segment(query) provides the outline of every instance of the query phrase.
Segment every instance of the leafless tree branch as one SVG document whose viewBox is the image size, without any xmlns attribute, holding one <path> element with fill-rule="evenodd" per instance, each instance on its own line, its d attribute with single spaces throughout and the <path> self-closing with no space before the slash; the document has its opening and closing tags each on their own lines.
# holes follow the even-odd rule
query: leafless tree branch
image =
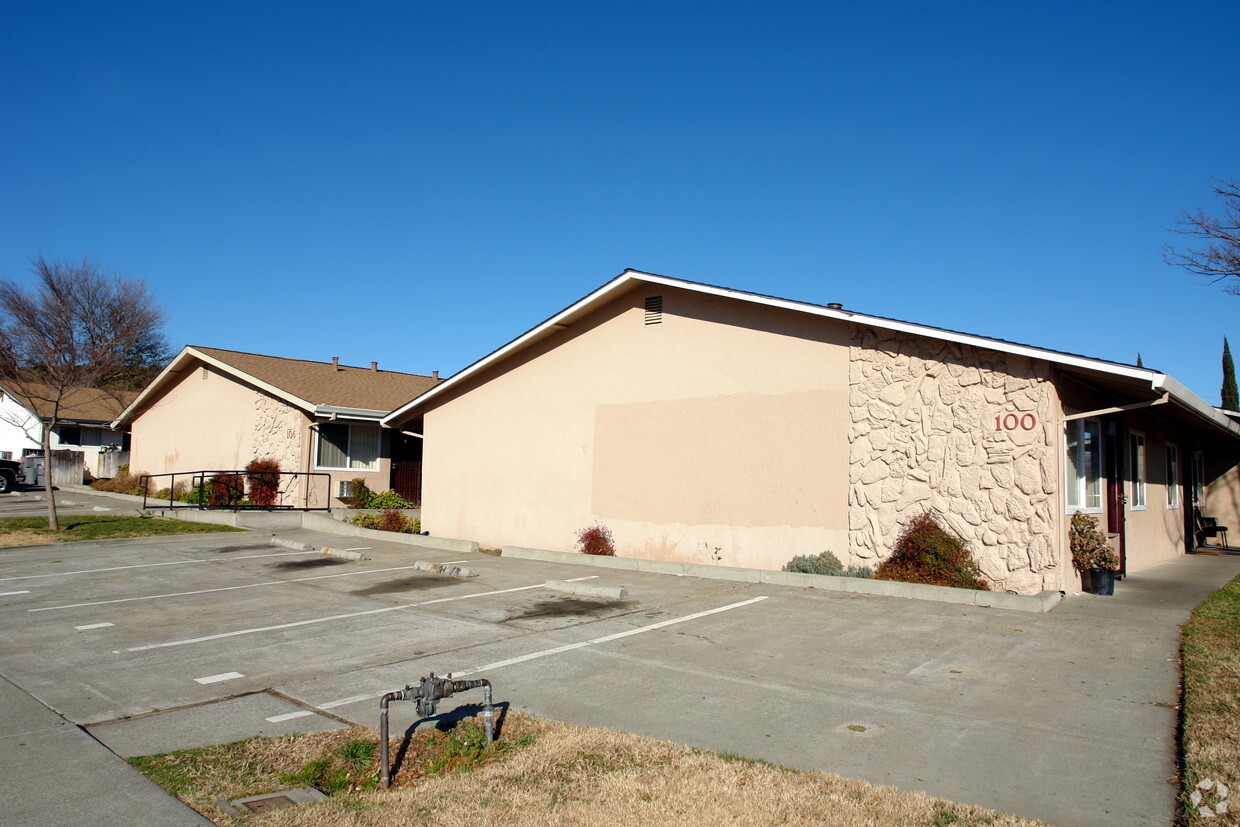
<svg viewBox="0 0 1240 827">
<path fill-rule="evenodd" d="M 74 264 L 35 258 L 31 267 L 38 283 L 30 292 L 9 279 L 0 280 L 0 383 L 35 412 L 43 427 L 43 450 L 48 470 L 47 487 L 50 528 L 58 528 L 50 475 L 50 439 L 53 428 L 66 419 L 66 406 L 92 402 L 115 393 L 116 386 L 131 375 L 135 350 L 145 347 L 162 354 L 166 351 L 160 331 L 164 316 L 143 282 L 106 274 L 88 258 Z"/>
<path fill-rule="evenodd" d="M 1225 292 L 1240 295 L 1240 183 L 1233 181 L 1216 181 L 1212 187 L 1214 193 L 1223 200 L 1224 208 L 1221 216 L 1213 217 L 1200 210 L 1181 213 L 1173 232 L 1206 242 L 1203 246 L 1178 250 L 1170 246 L 1164 247 L 1163 258 L 1166 263 L 1182 267 L 1194 274 L 1205 277 L 1211 283 L 1227 282 L 1224 287 Z"/>
</svg>

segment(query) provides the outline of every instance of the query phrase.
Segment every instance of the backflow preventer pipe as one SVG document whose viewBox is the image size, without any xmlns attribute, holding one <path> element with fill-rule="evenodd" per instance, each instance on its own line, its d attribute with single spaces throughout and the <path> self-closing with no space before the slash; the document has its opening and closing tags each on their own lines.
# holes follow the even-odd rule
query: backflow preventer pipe
<svg viewBox="0 0 1240 827">
<path fill-rule="evenodd" d="M 452 680 L 450 673 L 442 678 L 431 675 L 421 678 L 417 686 L 410 684 L 403 689 L 387 693 L 380 698 L 380 748 L 381 752 L 380 783 L 385 790 L 390 786 L 389 737 L 388 711 L 390 702 L 399 700 L 414 701 L 418 715 L 425 719 L 435 716 L 437 702 L 456 693 L 479 687 L 484 688 L 484 721 L 487 747 L 494 741 L 494 709 L 492 701 L 492 685 L 488 679 L 466 680 Z"/>
</svg>

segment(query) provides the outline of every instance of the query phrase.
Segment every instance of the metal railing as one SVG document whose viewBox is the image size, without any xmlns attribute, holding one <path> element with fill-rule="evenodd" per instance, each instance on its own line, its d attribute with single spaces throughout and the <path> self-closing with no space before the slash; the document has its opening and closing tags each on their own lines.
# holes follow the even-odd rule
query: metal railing
<svg viewBox="0 0 1240 827">
<path fill-rule="evenodd" d="M 294 510 L 309 511 L 330 509 L 331 474 L 324 472 L 249 472 L 237 470 L 199 470 L 197 471 L 142 475 L 139 482 L 143 492 L 143 507 L 209 510 Z M 326 478 L 320 494 L 315 478 Z M 322 499 L 324 505 L 310 505 L 312 498 L 316 502 Z M 155 481 L 167 479 L 166 486 Z M 153 496 L 166 491 L 168 496 Z"/>
</svg>

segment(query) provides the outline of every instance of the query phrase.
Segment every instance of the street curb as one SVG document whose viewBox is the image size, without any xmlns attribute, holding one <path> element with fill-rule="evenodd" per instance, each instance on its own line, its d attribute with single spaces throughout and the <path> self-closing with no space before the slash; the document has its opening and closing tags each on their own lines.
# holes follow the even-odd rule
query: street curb
<svg viewBox="0 0 1240 827">
<path fill-rule="evenodd" d="M 899 597 L 973 606 L 1039 613 L 1049 612 L 1062 600 L 1062 593 L 1055 591 L 1045 591 L 1032 596 L 980 591 L 921 584 L 719 566 L 603 556 L 511 546 L 503 546 L 502 556 L 592 567 L 646 572 L 788 586 L 889 597 Z"/>
<path fill-rule="evenodd" d="M 618 600 L 627 598 L 627 590 L 622 586 L 609 586 L 571 582 L 560 580 L 549 580 L 544 583 L 544 588 L 553 591 L 583 596 L 597 597 Z"/>
</svg>

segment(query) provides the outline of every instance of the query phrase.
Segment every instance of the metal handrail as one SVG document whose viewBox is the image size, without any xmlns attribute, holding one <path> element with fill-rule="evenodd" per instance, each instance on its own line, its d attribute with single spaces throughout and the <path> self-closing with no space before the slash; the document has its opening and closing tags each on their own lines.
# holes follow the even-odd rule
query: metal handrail
<svg viewBox="0 0 1240 827">
<path fill-rule="evenodd" d="M 312 479 L 318 477 L 326 478 L 326 502 L 330 504 L 331 474 L 326 472 L 308 472 L 264 471 L 251 474 L 243 470 L 199 470 L 195 471 L 140 475 L 139 479 L 143 494 L 143 509 L 150 507 L 178 509 L 194 508 L 200 510 L 266 510 L 329 511 L 331 505 L 313 506 L 309 504 Z M 302 493 L 303 505 L 283 504 L 259 505 L 245 499 L 246 483 L 250 477 L 277 475 L 277 496 L 286 493 L 293 486 L 284 484 L 286 479 L 294 483 L 300 478 L 306 478 Z M 197 502 L 184 502 L 176 499 L 177 477 L 190 480 L 190 490 L 201 492 Z M 169 478 L 168 487 L 169 495 L 165 504 L 164 498 L 152 499 L 149 492 L 154 488 L 152 480 Z M 223 501 L 207 488 L 219 486 L 216 490 L 224 492 Z"/>
</svg>

